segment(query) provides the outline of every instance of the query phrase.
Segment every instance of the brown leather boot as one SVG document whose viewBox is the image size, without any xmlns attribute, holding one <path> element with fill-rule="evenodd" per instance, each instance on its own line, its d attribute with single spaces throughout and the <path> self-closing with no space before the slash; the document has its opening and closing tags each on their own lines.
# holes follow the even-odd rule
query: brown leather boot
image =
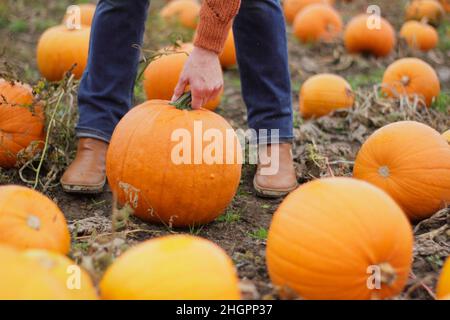
<svg viewBox="0 0 450 320">
<path fill-rule="evenodd" d="M 298 185 L 292 154 L 292 149 L 291 144 L 286 143 L 263 146 L 260 146 L 259 151 L 259 163 L 257 167 L 257 171 L 253 181 L 254 187 L 258 195 L 262 197 L 275 198 L 283 197 L 298 187 Z"/>
<path fill-rule="evenodd" d="M 106 180 L 105 168 L 106 154 L 108 146 L 106 142 L 97 139 L 87 138 L 81 138 L 78 143 L 77 156 L 65 172 L 60 181 L 64 191 L 71 193 L 82 193 L 86 194 L 101 193 L 103 190 Z"/>
</svg>

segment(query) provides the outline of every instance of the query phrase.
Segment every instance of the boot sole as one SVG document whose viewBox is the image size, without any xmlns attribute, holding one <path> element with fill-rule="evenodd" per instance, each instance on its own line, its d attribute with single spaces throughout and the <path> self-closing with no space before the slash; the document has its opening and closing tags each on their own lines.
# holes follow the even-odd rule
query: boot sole
<svg viewBox="0 0 450 320">
<path fill-rule="evenodd" d="M 263 188 L 258 185 L 254 178 L 253 182 L 253 186 L 256 192 L 257 196 L 258 196 L 262 198 L 269 198 L 273 199 L 285 197 L 286 195 L 298 188 L 298 183 L 294 186 L 290 188 L 284 189 L 277 189 L 279 190 L 269 189 Z"/>
<path fill-rule="evenodd" d="M 98 194 L 103 193 L 106 181 L 102 183 L 101 184 L 89 186 L 81 185 L 70 185 L 61 183 L 62 188 L 64 192 L 74 194 Z"/>
</svg>

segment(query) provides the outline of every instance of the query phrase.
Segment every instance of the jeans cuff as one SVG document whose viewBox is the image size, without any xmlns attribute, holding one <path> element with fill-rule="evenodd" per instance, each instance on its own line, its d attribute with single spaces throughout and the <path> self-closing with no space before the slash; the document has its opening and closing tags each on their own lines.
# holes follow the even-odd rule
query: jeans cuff
<svg viewBox="0 0 450 320">
<path fill-rule="evenodd" d="M 76 128 L 76 136 L 79 138 L 91 138 L 96 139 L 109 143 L 112 137 L 98 130 L 86 128 Z"/>
</svg>

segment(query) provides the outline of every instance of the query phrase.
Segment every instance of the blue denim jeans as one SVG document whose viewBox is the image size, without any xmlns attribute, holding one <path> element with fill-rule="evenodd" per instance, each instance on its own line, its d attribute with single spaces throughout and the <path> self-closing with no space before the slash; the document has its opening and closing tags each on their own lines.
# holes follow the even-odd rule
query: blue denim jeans
<svg viewBox="0 0 450 320">
<path fill-rule="evenodd" d="M 142 44 L 149 3 L 149 0 L 100 0 L 93 20 L 88 64 L 80 84 L 78 101 L 79 107 L 79 121 L 76 129 L 78 137 L 90 137 L 109 142 L 115 126 L 133 105 L 133 90 L 137 73 L 140 54 L 137 46 Z M 242 0 L 241 8 L 234 21 L 233 28 L 241 80 L 243 98 L 247 107 L 249 127 L 259 132 L 267 130 L 269 135 L 274 134 L 281 142 L 293 140 L 293 124 L 291 90 L 285 24 L 279 0 Z M 265 142 L 265 136 L 259 136 L 260 142 Z"/>
</svg>

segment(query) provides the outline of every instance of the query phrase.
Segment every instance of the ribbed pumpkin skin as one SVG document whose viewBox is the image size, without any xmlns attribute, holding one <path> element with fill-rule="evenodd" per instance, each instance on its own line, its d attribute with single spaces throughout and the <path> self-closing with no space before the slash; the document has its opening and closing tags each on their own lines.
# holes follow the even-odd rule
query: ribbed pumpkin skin
<svg viewBox="0 0 450 320">
<path fill-rule="evenodd" d="M 400 31 L 400 36 L 405 39 L 410 47 L 424 51 L 428 51 L 436 47 L 439 41 L 439 37 L 437 31 L 432 27 L 427 24 L 416 21 L 407 21 L 402 27 Z"/>
<path fill-rule="evenodd" d="M 80 10 L 80 21 L 81 25 L 90 27 L 92 24 L 96 8 L 96 5 L 87 3 L 88 4 L 79 4 L 78 6 Z M 62 24 L 66 24 L 67 19 L 67 15 L 66 15 L 63 20 Z"/>
<path fill-rule="evenodd" d="M 435 130 L 421 123 L 410 121 L 403 121 L 390 124 L 374 132 L 362 146 L 356 158 L 354 169 L 354 177 L 371 183 L 386 191 L 398 203 L 412 220 L 420 220 L 429 217 L 445 205 L 443 204 L 450 201 L 450 148 L 444 138 Z"/>
<path fill-rule="evenodd" d="M 306 43 L 310 42 L 325 41 L 330 41 L 338 37 L 342 29 L 343 25 L 342 20 L 338 12 L 330 6 L 325 4 L 314 4 L 308 6 L 298 13 L 294 21 L 293 28 L 294 35 L 302 42 Z"/>
<path fill-rule="evenodd" d="M 120 256 L 106 272 L 100 284 L 102 299 L 114 300 L 118 299 L 129 300 L 137 299 L 146 300 L 233 300 L 240 299 L 238 280 L 234 266 L 231 260 L 223 250 L 215 244 L 205 239 L 184 235 L 172 235 L 143 242 Z"/>
<path fill-rule="evenodd" d="M 184 65 L 188 59 L 189 55 L 193 48 L 190 44 L 185 44 L 178 50 L 181 52 L 171 52 L 158 58 L 150 63 L 145 70 L 143 83 L 146 94 L 148 100 L 171 100 L 175 89 L 183 69 Z M 203 108 L 213 111 L 220 105 L 223 93 L 221 93 L 213 100 L 207 103 Z"/>
<path fill-rule="evenodd" d="M 17 154 L 22 150 L 27 148 L 31 143 L 36 142 L 39 146 L 39 143 L 44 141 L 44 114 L 42 105 L 34 102 L 32 90 L 29 86 L 23 84 L 17 83 L 12 84 L 0 78 L 0 167 L 5 168 L 9 168 L 14 167 L 17 161 Z"/>
<path fill-rule="evenodd" d="M 425 20 L 429 23 L 434 25 L 438 25 L 441 21 L 445 13 L 445 12 L 441 4 L 436 0 L 412 0 L 407 6 L 405 12 L 405 19 L 408 20 L 419 20 L 417 21 Z"/>
<path fill-rule="evenodd" d="M 0 300 L 55 300 L 62 299 L 67 300 L 71 298 L 63 286 L 50 273 L 35 262 L 27 259 L 22 253 L 7 246 L 0 245 L 0 276 L 1 280 L 0 291 Z"/>
<path fill-rule="evenodd" d="M 443 136 L 448 142 L 450 145 L 450 130 L 447 130 L 447 131 L 443 133 Z"/>
<path fill-rule="evenodd" d="M 201 5 L 197 1 L 189 0 L 173 0 L 163 7 L 160 13 L 161 17 L 169 21 L 174 20 L 178 22 L 183 26 L 191 29 L 195 29 L 197 27 Z"/>
<path fill-rule="evenodd" d="M 79 30 L 69 30 L 65 25 L 49 28 L 41 37 L 38 43 L 37 52 L 37 62 L 40 73 L 49 81 L 60 81 L 66 72 L 70 70 L 75 63 L 77 65 L 72 71 L 76 79 L 80 79 L 87 64 L 90 33 L 90 27 L 83 27 Z"/>
<path fill-rule="evenodd" d="M 450 256 L 446 261 L 441 272 L 441 274 L 437 285 L 436 294 L 438 299 L 446 299 L 447 295 L 450 300 Z"/>
<path fill-rule="evenodd" d="M 64 216 L 55 203 L 45 196 L 38 192 L 25 187 L 9 185 L 0 187 L 0 244 L 6 244 L 21 249 L 32 249 L 30 248 L 43 249 L 58 252 L 62 254 L 68 254 L 70 247 L 70 236 Z"/>
<path fill-rule="evenodd" d="M 269 230 L 267 246 L 267 264 L 270 277 L 275 285 L 292 289 L 304 299 L 332 299 L 330 300 L 388 298 L 400 293 L 405 284 L 411 267 L 413 239 L 411 227 L 406 217 L 398 205 L 384 192 L 364 182 L 348 178 L 328 178 L 306 183 L 290 194 L 282 203 L 276 212 Z M 382 283 L 380 289 L 369 289 L 367 285 L 368 279 L 372 274 L 368 271 L 368 267 L 389 264 L 395 271 L 397 278 L 389 285 Z"/>
<path fill-rule="evenodd" d="M 440 84 L 439 79 L 434 69 L 427 63 L 417 58 L 404 58 L 396 61 L 389 66 L 385 71 L 382 83 L 382 89 L 383 93 L 390 97 L 407 96 L 413 97 L 417 96 L 425 103 L 427 107 L 431 106 L 434 99 L 438 97 L 440 93 Z"/>
<path fill-rule="evenodd" d="M 98 298 L 93 282 L 87 272 L 81 269 L 80 278 L 80 289 L 69 289 L 67 285 L 68 280 L 71 274 L 70 275 L 69 271 L 73 272 L 69 268 L 76 265 L 76 263 L 65 256 L 49 251 L 33 249 L 35 250 L 28 250 L 24 252 L 24 256 L 31 261 L 38 263 L 43 268 L 47 270 L 59 281 L 61 285 L 66 291 L 67 295 L 71 297 L 74 300 L 97 300 Z"/>
<path fill-rule="evenodd" d="M 308 118 L 317 118 L 328 114 L 335 110 L 345 108 L 352 108 L 354 101 L 354 95 L 351 87 L 346 80 L 339 76 L 332 74 L 320 74 L 311 77 L 302 85 L 299 100 L 301 117 Z"/>
<path fill-rule="evenodd" d="M 350 53 L 370 53 L 376 56 L 381 57 L 389 55 L 395 46 L 396 41 L 395 32 L 391 24 L 382 17 L 380 21 L 380 29 L 369 29 L 367 23 L 370 16 L 365 14 L 361 14 L 356 16 L 350 20 L 345 29 L 344 38 L 345 46 Z"/>
<path fill-rule="evenodd" d="M 283 1 L 283 8 L 286 20 L 288 23 L 292 23 L 298 13 L 308 6 L 312 4 L 322 3 L 326 4 L 333 5 L 335 1 L 333 0 L 287 0 Z"/>
<path fill-rule="evenodd" d="M 223 164 L 198 164 L 194 164 L 194 139 L 197 143 L 198 150 L 206 151 L 211 142 L 204 142 L 201 149 L 199 138 L 194 136 L 194 121 L 200 122 L 204 132 L 209 129 L 217 129 L 225 138 L 227 129 L 231 129 L 230 125 L 220 116 L 207 110 L 179 110 L 169 105 L 167 101 L 149 101 L 130 111 L 117 126 L 112 137 L 107 156 L 107 173 L 109 184 L 121 204 L 130 203 L 135 211 L 135 215 L 144 220 L 158 223 L 162 222 L 176 226 L 188 226 L 207 223 L 213 220 L 224 211 L 234 196 L 240 181 L 241 165 L 237 160 L 241 158 L 241 148 L 235 134 L 233 132 L 234 147 L 229 143 L 224 145 L 222 154 Z M 180 144 L 180 140 L 172 141 L 171 137 L 175 129 L 186 129 L 191 135 L 191 164 L 174 164 L 171 155 L 175 147 Z M 226 156 L 231 159 L 232 164 L 226 164 Z"/>
<path fill-rule="evenodd" d="M 235 66 L 237 64 L 237 60 L 233 32 L 230 30 L 225 43 L 224 48 L 219 58 L 222 66 L 225 69 Z"/>
</svg>

